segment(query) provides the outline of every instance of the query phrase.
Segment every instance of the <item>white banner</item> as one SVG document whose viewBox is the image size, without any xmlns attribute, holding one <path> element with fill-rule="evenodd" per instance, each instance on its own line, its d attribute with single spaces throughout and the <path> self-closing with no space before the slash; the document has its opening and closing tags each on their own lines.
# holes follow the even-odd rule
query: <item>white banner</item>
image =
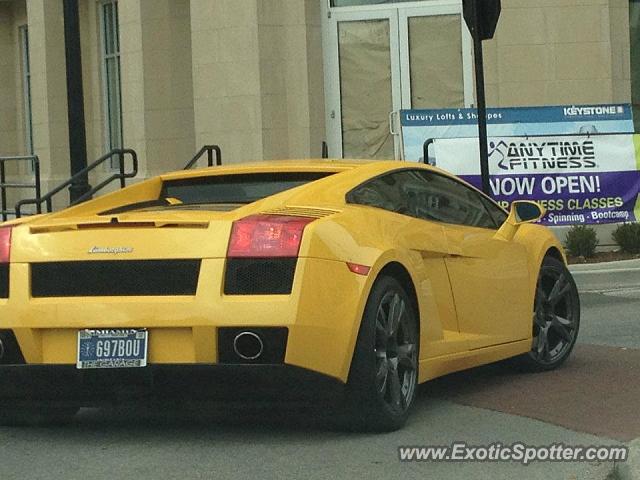
<svg viewBox="0 0 640 480">
<path fill-rule="evenodd" d="M 534 200 L 540 202 L 548 211 L 542 223 L 550 225 L 564 225 L 592 223 L 632 222 L 640 217 L 640 136 L 623 134 L 595 136 L 517 137 L 489 138 L 490 194 L 506 208 L 515 200 Z M 481 184 L 478 138 L 437 139 L 430 152 L 435 154 L 436 165 L 457 175 L 479 188 Z"/>
<path fill-rule="evenodd" d="M 632 171 L 637 171 L 634 142 L 632 135 L 624 135 L 536 137 L 501 137 L 489 138 L 489 170 L 492 175 L 544 174 L 590 173 Z M 431 147 L 435 153 L 436 165 L 457 175 L 480 175 L 478 138 L 463 138 L 461 139 L 440 139 Z"/>
</svg>

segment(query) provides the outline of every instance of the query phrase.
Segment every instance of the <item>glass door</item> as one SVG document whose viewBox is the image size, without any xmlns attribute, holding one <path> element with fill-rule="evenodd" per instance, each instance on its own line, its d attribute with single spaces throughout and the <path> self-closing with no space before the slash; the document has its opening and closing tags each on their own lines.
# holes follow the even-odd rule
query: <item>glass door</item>
<svg viewBox="0 0 640 480">
<path fill-rule="evenodd" d="M 397 130 L 397 116 L 392 114 L 402 109 L 419 108 L 458 108 L 471 105 L 473 101 L 472 40 L 462 17 L 462 8 L 460 0 L 434 0 L 429 2 L 398 3 L 392 8 L 387 5 L 357 7 L 327 8 L 324 27 L 326 123 L 329 154 L 333 157 L 377 159 L 401 158 L 401 140 Z"/>
<path fill-rule="evenodd" d="M 331 55 L 325 72 L 329 112 L 328 131 L 330 156 L 352 158 L 393 159 L 396 155 L 393 136 L 389 127 L 390 112 L 397 110 L 401 105 L 400 69 L 398 51 L 397 10 L 392 9 L 369 12 L 350 12 L 333 14 L 329 20 L 331 34 L 327 40 Z"/>
<path fill-rule="evenodd" d="M 406 8 L 399 8 L 399 30 L 402 79 L 402 109 L 459 108 L 472 105 L 474 93 L 473 80 L 473 60 L 472 39 L 462 16 L 462 7 L 459 2 L 424 7 Z"/>
</svg>

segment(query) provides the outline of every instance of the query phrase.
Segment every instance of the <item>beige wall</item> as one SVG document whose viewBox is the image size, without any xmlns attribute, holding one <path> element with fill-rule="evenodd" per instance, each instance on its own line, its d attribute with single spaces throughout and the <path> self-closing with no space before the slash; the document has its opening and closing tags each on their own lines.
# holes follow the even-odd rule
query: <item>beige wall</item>
<svg viewBox="0 0 640 480">
<path fill-rule="evenodd" d="M 13 155 L 19 153 L 20 148 L 17 143 L 18 109 L 16 92 L 18 91 L 16 80 L 20 78 L 15 64 L 20 56 L 16 54 L 17 48 L 17 37 L 14 26 L 14 15 L 12 3 L 0 3 L 0 155 Z"/>
<path fill-rule="evenodd" d="M 124 146 L 136 149 L 140 159 L 141 176 L 148 176 L 180 168 L 195 154 L 194 103 L 191 57 L 190 6 L 189 0 L 120 0 L 119 5 Z"/>
<path fill-rule="evenodd" d="M 32 112 L 34 135 L 34 148 L 41 161 L 43 176 L 43 188 L 49 188 L 69 177 L 68 129 L 64 39 L 62 2 L 52 2 L 48 0 L 27 0 L 27 8 L 31 61 L 31 78 Z"/>
<path fill-rule="evenodd" d="M 321 142 L 324 136 L 324 96 L 322 82 L 320 3 L 315 0 L 221 0 L 214 2 L 207 0 L 191 0 L 191 22 L 196 144 L 215 143 L 222 147 L 225 163 L 271 158 L 289 158 L 319 155 Z"/>
<path fill-rule="evenodd" d="M 221 146 L 225 163 L 260 158 L 262 151 L 262 121 L 260 101 L 260 87 L 258 33 L 256 0 L 246 0 L 239 2 L 223 0 L 212 2 L 205 0 L 191 0 L 192 55 L 196 144 L 214 143 Z"/>
<path fill-rule="evenodd" d="M 263 146 L 263 158 L 302 158 L 321 155 L 321 143 L 324 139 L 324 100 L 320 2 L 313 0 L 281 0 L 273 2 L 258 2 L 259 61 L 260 67 Z"/>
<path fill-rule="evenodd" d="M 498 106 L 540 105 L 621 102 L 630 102 L 628 0 L 502 0 L 503 9 L 495 39 L 485 42 L 486 79 L 488 104 Z"/>
</svg>

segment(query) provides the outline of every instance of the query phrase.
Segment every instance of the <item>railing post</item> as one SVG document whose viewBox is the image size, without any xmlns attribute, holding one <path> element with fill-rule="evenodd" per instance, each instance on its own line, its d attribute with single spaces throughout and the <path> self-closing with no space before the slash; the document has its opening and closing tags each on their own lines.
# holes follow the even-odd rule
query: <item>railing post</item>
<svg viewBox="0 0 640 480">
<path fill-rule="evenodd" d="M 121 188 L 124 188 L 126 184 L 125 185 L 124 166 L 124 151 L 119 149 L 118 154 L 119 161 L 120 179 L 120 184 Z"/>
<path fill-rule="evenodd" d="M 212 167 L 213 165 L 213 150 L 209 145 L 207 148 L 208 163 L 208 167 Z"/>
<path fill-rule="evenodd" d="M 40 200 L 41 194 L 41 183 L 40 170 L 39 157 L 35 155 L 32 160 L 34 168 L 35 178 L 35 182 L 36 198 Z M 36 202 L 36 211 L 38 214 L 42 213 L 42 206 L 40 202 Z"/>
<path fill-rule="evenodd" d="M 2 217 L 3 221 L 7 221 L 6 206 L 6 188 L 5 184 L 6 180 L 5 171 L 5 162 L 0 160 L 0 183 L 2 184 L 1 189 L 1 197 Z"/>
<path fill-rule="evenodd" d="M 434 138 L 428 138 L 423 144 L 423 162 L 424 164 L 431 165 L 429 161 L 429 147 L 436 142 Z M 432 165 L 435 166 L 435 163 Z"/>
</svg>

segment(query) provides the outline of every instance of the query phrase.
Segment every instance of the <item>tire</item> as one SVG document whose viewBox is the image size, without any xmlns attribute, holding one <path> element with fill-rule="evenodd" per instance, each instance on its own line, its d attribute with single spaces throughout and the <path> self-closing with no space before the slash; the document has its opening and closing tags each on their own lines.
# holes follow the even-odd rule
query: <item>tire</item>
<svg viewBox="0 0 640 480">
<path fill-rule="evenodd" d="M 533 319 L 533 342 L 531 351 L 514 359 L 517 367 L 526 371 L 539 372 L 552 370 L 562 365 L 570 355 L 577 339 L 580 323 L 580 304 L 578 292 L 574 279 L 564 263 L 552 257 L 546 256 L 542 264 L 537 284 L 534 306 Z"/>
<path fill-rule="evenodd" d="M 346 425 L 350 430 L 383 432 L 397 430 L 405 424 L 415 397 L 418 375 L 419 342 L 417 317 L 413 303 L 400 283 L 392 277 L 385 276 L 376 280 L 366 304 L 356 344 L 346 390 Z"/>
<path fill-rule="evenodd" d="M 79 409 L 78 407 L 58 407 L 36 406 L 23 406 L 19 407 L 0 407 L 0 426 L 20 427 L 29 426 L 43 426 L 64 425 L 70 423 Z"/>
</svg>

